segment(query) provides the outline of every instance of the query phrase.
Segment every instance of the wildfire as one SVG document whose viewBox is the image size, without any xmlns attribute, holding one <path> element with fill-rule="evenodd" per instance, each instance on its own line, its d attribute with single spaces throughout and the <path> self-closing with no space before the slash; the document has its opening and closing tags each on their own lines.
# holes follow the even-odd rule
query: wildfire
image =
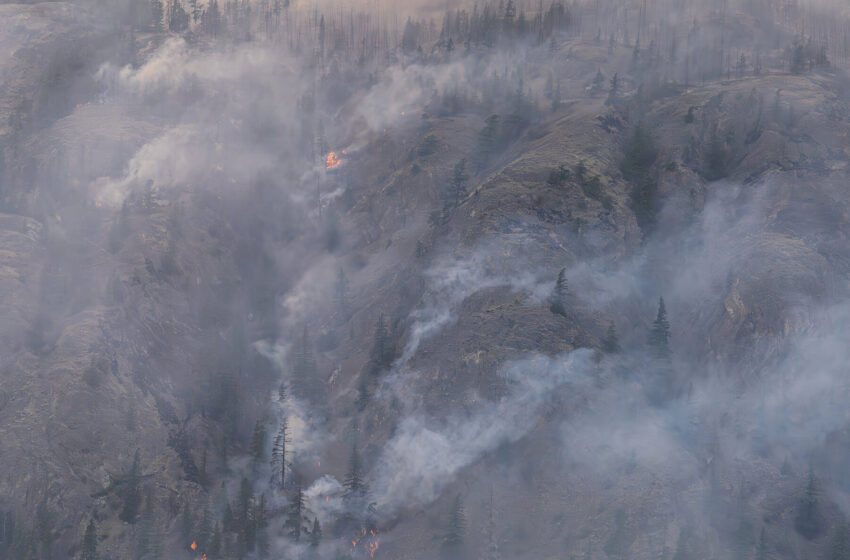
<svg viewBox="0 0 850 560">
<path fill-rule="evenodd" d="M 364 540 L 364 547 L 368 552 L 370 558 L 374 558 L 379 548 L 379 540 L 375 531 L 371 529 L 368 533 L 364 527 L 361 534 L 352 541 L 352 548 L 354 551 L 361 540 Z"/>
<path fill-rule="evenodd" d="M 341 165 L 342 161 L 340 157 L 335 152 L 331 151 L 328 155 L 325 163 L 328 170 L 335 169 Z"/>
<path fill-rule="evenodd" d="M 190 546 L 190 549 L 194 551 L 195 550 L 197 549 L 197 543 L 194 541 L 193 541 Z"/>
</svg>

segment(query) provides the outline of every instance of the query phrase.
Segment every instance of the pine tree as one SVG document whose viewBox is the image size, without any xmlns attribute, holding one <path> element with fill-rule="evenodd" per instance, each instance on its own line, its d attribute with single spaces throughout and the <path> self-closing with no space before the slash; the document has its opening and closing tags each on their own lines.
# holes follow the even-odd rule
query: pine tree
<svg viewBox="0 0 850 560">
<path fill-rule="evenodd" d="M 555 88 L 552 97 L 552 113 L 557 112 L 560 107 L 561 103 L 561 82 L 559 77 L 556 81 Z"/>
<path fill-rule="evenodd" d="M 198 0 L 190 0 L 189 4 L 190 6 L 190 12 L 192 19 L 193 23 L 198 23 L 200 16 L 201 12 Z"/>
<path fill-rule="evenodd" d="M 265 446 L 266 432 L 264 424 L 258 419 L 255 424 L 250 446 L 251 451 L 251 455 L 255 463 L 255 464 L 263 460 L 265 455 Z"/>
<path fill-rule="evenodd" d="M 485 159 L 494 153 L 499 144 L 499 140 L 501 124 L 501 120 L 499 116 L 494 114 L 486 119 L 484 128 L 478 133 L 478 153 Z"/>
<path fill-rule="evenodd" d="M 209 476 L 207 468 L 208 456 L 207 447 L 205 443 L 202 453 L 199 470 L 199 480 L 202 487 L 206 488 L 209 484 Z"/>
<path fill-rule="evenodd" d="M 762 526 L 756 552 L 756 560 L 768 560 L 767 544 L 765 528 Z"/>
<path fill-rule="evenodd" d="M 321 542 L 322 536 L 322 530 L 318 518 L 314 518 L 313 525 L 312 529 L 310 533 L 310 545 L 315 548 L 319 546 Z"/>
<path fill-rule="evenodd" d="M 212 553 L 213 529 L 213 518 L 209 506 L 204 508 L 198 527 L 197 539 L 196 540 L 200 552 Z"/>
<path fill-rule="evenodd" d="M 393 358 L 392 352 L 390 348 L 388 332 L 384 315 L 381 313 L 376 324 L 372 348 L 370 356 L 372 374 L 376 377 L 391 366 Z"/>
<path fill-rule="evenodd" d="M 596 76 L 595 76 L 592 84 L 591 93 L 597 94 L 603 91 L 604 77 L 601 71 L 601 68 L 598 68 Z"/>
<path fill-rule="evenodd" d="M 501 560 L 501 555 L 499 551 L 497 529 L 495 517 L 495 510 L 493 500 L 493 490 L 491 486 L 490 495 L 490 499 L 488 511 L 488 522 L 486 530 L 487 542 L 487 547 L 484 555 L 483 560 Z"/>
<path fill-rule="evenodd" d="M 442 539 L 444 548 L 451 554 L 456 554 L 463 544 L 466 536 L 467 522 L 463 501 L 461 496 L 458 494 L 453 502 L 445 532 Z"/>
<path fill-rule="evenodd" d="M 182 6 L 181 0 L 169 0 L 168 8 L 167 12 L 168 26 L 169 31 L 176 32 L 181 32 L 187 29 L 189 21 L 189 15 Z"/>
<path fill-rule="evenodd" d="M 95 523 L 93 517 L 88 524 L 82 542 L 80 560 L 98 560 L 97 545 L 97 536 Z"/>
<path fill-rule="evenodd" d="M 303 526 L 305 510 L 305 500 L 300 481 L 296 481 L 296 485 L 295 490 L 290 501 L 287 515 L 284 526 L 287 530 L 288 536 L 297 542 L 299 541 L 303 530 Z"/>
<path fill-rule="evenodd" d="M 799 534 L 809 540 L 812 540 L 819 536 L 822 530 L 819 508 L 819 494 L 817 480 L 810 466 L 807 484 L 803 495 L 800 499 L 797 509 L 797 514 L 795 520 L 795 527 Z"/>
<path fill-rule="evenodd" d="M 152 492 L 148 492 L 145 501 L 145 507 L 141 517 L 137 543 L 137 557 L 141 560 L 161 560 L 163 553 L 162 535 L 158 525 L 158 521 L 154 506 L 154 500 Z"/>
<path fill-rule="evenodd" d="M 194 534 L 194 522 L 188 501 L 186 501 L 183 506 L 180 525 L 181 529 L 181 535 L 184 541 L 190 542 Z"/>
<path fill-rule="evenodd" d="M 119 519 L 124 522 L 133 524 L 136 522 L 141 504 L 141 488 L 140 455 L 138 450 L 136 450 L 131 471 L 126 477 L 122 494 L 123 504 L 122 510 L 119 514 Z"/>
<path fill-rule="evenodd" d="M 222 547 L 222 529 L 220 523 L 215 523 L 213 530 L 211 539 L 210 543 L 208 547 L 209 552 L 209 556 L 212 558 L 218 557 L 221 551 Z"/>
<path fill-rule="evenodd" d="M 839 523 L 836 528 L 833 537 L 831 547 L 831 560 L 850 560 L 850 545 L 847 538 L 848 528 L 847 523 Z"/>
<path fill-rule="evenodd" d="M 566 302 L 569 291 L 568 282 L 566 278 L 566 268 L 562 268 L 559 273 L 551 298 L 550 310 L 554 313 L 562 315 L 566 315 Z"/>
<path fill-rule="evenodd" d="M 318 399 L 320 390 L 317 374 L 316 362 L 312 344 L 309 337 L 307 328 L 305 326 L 302 335 L 296 344 L 294 350 L 292 374 L 292 390 L 295 395 L 299 397 L 314 400 Z"/>
<path fill-rule="evenodd" d="M 364 498 L 368 492 L 368 486 L 363 476 L 361 459 L 356 442 L 352 447 L 352 450 L 349 461 L 348 470 L 343 482 L 344 492 L 344 499 L 350 501 Z"/>
<path fill-rule="evenodd" d="M 286 463 L 287 443 L 289 443 L 288 428 L 288 419 L 284 416 L 281 422 L 273 445 L 271 462 L 272 470 L 272 481 L 278 489 L 284 489 L 286 480 Z"/>
<path fill-rule="evenodd" d="M 158 32 L 162 30 L 164 15 L 164 8 L 162 0 L 151 0 L 152 27 L 154 32 Z"/>
<path fill-rule="evenodd" d="M 607 354 L 612 354 L 617 353 L 620 349 L 615 323 L 612 321 L 609 325 L 603 344 L 603 351 Z"/>
<path fill-rule="evenodd" d="M 608 97 L 605 104 L 607 105 L 611 105 L 615 103 L 619 92 L 619 78 L 616 72 L 610 81 L 610 87 Z"/>
<path fill-rule="evenodd" d="M 650 346 L 652 347 L 656 356 L 660 358 L 669 358 L 670 354 L 669 344 L 670 334 L 670 326 L 667 315 L 663 297 L 659 299 L 659 305 L 656 319 L 653 323 L 649 339 Z"/>
<path fill-rule="evenodd" d="M 452 209 L 458 207 L 467 195 L 467 182 L 469 177 L 466 171 L 467 160 L 465 158 L 457 162 L 453 170 L 452 179 L 444 197 L 446 207 Z"/>
<path fill-rule="evenodd" d="M 259 501 L 256 505 L 253 517 L 256 529 L 256 548 L 261 558 L 265 558 L 269 556 L 270 545 L 268 537 L 267 529 L 269 522 L 269 513 L 266 506 L 265 495 L 266 494 L 262 493 Z"/>
<path fill-rule="evenodd" d="M 218 0 L 210 0 L 207 8 L 202 18 L 205 31 L 214 36 L 218 34 L 221 24 L 221 15 L 218 4 Z"/>
<path fill-rule="evenodd" d="M 36 511 L 35 522 L 33 529 L 34 544 L 39 553 L 38 558 L 47 560 L 51 560 L 52 556 L 53 543 L 55 536 L 55 528 L 56 516 L 49 506 L 46 499 L 38 504 Z"/>
</svg>

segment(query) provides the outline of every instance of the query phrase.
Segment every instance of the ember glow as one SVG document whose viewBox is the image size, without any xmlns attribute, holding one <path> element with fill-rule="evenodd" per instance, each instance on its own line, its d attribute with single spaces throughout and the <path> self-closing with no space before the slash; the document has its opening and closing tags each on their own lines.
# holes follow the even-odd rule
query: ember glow
<svg viewBox="0 0 850 560">
<path fill-rule="evenodd" d="M 366 528 L 363 528 L 361 534 L 351 541 L 352 546 L 352 550 L 356 550 L 358 544 L 362 541 L 364 542 L 363 546 L 368 553 L 370 558 L 374 558 L 379 548 L 379 540 L 375 531 L 371 530 L 367 532 Z"/>
<path fill-rule="evenodd" d="M 336 153 L 332 151 L 328 155 L 325 163 L 328 170 L 337 168 L 341 165 L 342 161 L 340 157 Z"/>
<path fill-rule="evenodd" d="M 190 549 L 194 551 L 195 550 L 197 549 L 197 543 L 194 541 L 193 541 L 190 546 Z"/>
</svg>

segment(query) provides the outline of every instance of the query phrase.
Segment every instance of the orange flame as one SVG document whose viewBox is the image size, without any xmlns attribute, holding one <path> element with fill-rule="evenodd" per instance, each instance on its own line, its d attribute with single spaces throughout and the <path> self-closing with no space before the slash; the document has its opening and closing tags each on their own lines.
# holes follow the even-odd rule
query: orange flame
<svg viewBox="0 0 850 560">
<path fill-rule="evenodd" d="M 197 549 L 197 543 L 194 541 L 193 541 L 190 546 L 190 549 L 194 551 L 195 550 Z"/>
<path fill-rule="evenodd" d="M 362 539 L 366 539 L 364 543 L 364 547 L 368 552 L 370 558 L 374 558 L 379 548 L 379 540 L 375 531 L 371 529 L 368 533 L 371 537 L 367 538 L 367 531 L 366 528 L 362 528 L 362 534 L 358 536 L 352 541 L 352 548 L 356 550 L 357 545 Z"/>
<path fill-rule="evenodd" d="M 341 165 L 342 161 L 337 155 L 336 152 L 331 151 L 328 155 L 325 163 L 326 165 L 326 169 L 336 169 Z"/>
</svg>

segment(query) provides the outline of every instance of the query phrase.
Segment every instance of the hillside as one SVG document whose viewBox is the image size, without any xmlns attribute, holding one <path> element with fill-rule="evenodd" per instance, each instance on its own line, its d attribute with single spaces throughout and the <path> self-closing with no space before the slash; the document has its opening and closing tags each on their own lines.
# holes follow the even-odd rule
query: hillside
<svg viewBox="0 0 850 560">
<path fill-rule="evenodd" d="M 841 37 L 845 16 L 823 3 L 738 2 L 726 3 L 494 3 L 444 12 L 409 2 L 394 12 L 283 3 L 165 3 L 158 22 L 148 1 L 110 5 L 53 2 L 0 5 L 0 43 L 9 55 L 0 61 L 0 311 L 0 557 L 17 559 L 346 558 L 444 559 L 657 558 L 847 558 L 848 457 L 847 391 L 848 196 L 850 118 Z"/>
</svg>

